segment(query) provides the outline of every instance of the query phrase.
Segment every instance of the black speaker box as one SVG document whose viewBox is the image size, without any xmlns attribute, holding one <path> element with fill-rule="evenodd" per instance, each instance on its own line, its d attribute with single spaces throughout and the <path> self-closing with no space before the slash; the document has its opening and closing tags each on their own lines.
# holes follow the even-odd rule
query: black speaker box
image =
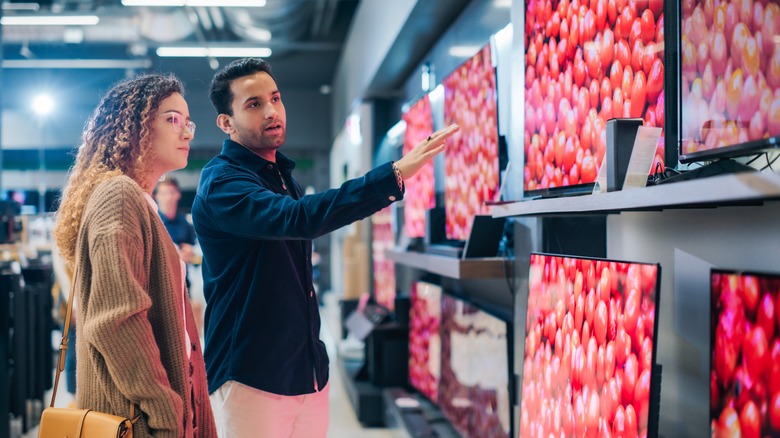
<svg viewBox="0 0 780 438">
<path fill-rule="evenodd" d="M 394 314 L 395 312 L 395 321 L 400 325 L 405 326 L 409 326 L 409 316 L 411 303 L 409 294 L 405 293 L 403 294 L 397 294 L 394 301 L 395 307 Z"/>
<path fill-rule="evenodd" d="M 611 119 L 606 122 L 606 151 L 607 191 L 614 191 L 621 190 L 625 179 L 627 169 L 633 148 L 639 126 L 643 126 L 643 120 L 640 118 L 621 118 L 617 119 Z"/>
<path fill-rule="evenodd" d="M 445 211 L 444 207 L 435 207 L 426 211 L 426 221 L 427 231 L 424 237 L 424 244 L 426 245 L 443 243 L 447 241 L 445 223 Z"/>
</svg>

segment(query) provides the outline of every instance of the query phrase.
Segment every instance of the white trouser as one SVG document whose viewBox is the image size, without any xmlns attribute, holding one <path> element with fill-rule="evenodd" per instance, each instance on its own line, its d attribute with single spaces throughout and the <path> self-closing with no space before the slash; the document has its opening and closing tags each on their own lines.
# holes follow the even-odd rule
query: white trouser
<svg viewBox="0 0 780 438">
<path fill-rule="evenodd" d="M 210 399 L 216 422 L 218 437 L 223 438 L 252 438 L 256 437 L 271 438 L 300 438 L 326 437 L 328 427 L 329 403 L 329 383 L 319 392 L 297 396 L 283 396 L 256 389 L 234 381 L 228 381 L 210 395 Z"/>
</svg>

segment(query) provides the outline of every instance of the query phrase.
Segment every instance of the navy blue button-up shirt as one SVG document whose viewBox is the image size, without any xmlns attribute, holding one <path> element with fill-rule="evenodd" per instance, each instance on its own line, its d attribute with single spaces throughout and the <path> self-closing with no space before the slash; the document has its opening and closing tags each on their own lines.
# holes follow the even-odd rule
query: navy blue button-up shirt
<svg viewBox="0 0 780 438">
<path fill-rule="evenodd" d="M 277 152 L 277 163 L 270 163 L 232 140 L 225 140 L 221 153 L 207 164 L 202 171 L 192 210 L 193 223 L 203 252 L 204 295 L 207 301 L 205 328 L 205 357 L 210 393 L 230 379 L 264 391 L 282 395 L 301 395 L 315 392 L 315 388 L 323 388 L 328 381 L 328 357 L 323 343 L 319 340 L 320 320 L 317 297 L 312 285 L 311 240 L 353 222 L 367 217 L 402 197 L 390 163 L 377 167 L 362 177 L 345 182 L 340 188 L 305 196 L 291 173 L 296 163 Z"/>
</svg>

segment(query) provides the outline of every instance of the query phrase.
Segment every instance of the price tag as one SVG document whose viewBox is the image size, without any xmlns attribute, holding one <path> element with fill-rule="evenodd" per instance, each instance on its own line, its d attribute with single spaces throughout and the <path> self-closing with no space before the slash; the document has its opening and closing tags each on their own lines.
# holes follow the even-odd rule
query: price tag
<svg viewBox="0 0 780 438">
<path fill-rule="evenodd" d="M 662 132 L 662 128 L 658 127 L 652 127 L 640 126 L 637 131 L 637 134 L 627 169 L 625 179 L 623 185 L 623 190 L 646 187 L 647 182 L 647 178 L 652 166 L 657 145 L 660 139 Z"/>
</svg>

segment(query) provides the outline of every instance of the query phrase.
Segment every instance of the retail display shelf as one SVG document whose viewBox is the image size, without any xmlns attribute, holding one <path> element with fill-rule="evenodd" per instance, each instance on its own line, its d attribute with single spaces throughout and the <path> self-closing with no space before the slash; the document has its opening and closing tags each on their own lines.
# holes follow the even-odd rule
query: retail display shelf
<svg viewBox="0 0 780 438">
<path fill-rule="evenodd" d="M 386 252 L 387 258 L 398 264 L 408 266 L 455 279 L 495 278 L 504 276 L 504 259 L 496 257 L 490 258 L 471 258 L 465 259 L 418 252 L 391 249 Z"/>
<path fill-rule="evenodd" d="M 666 209 L 678 209 L 760 204 L 767 200 L 780 200 L 780 175 L 775 173 L 757 172 L 724 175 L 659 185 L 638 189 L 627 189 L 620 191 L 580 196 L 536 199 L 492 206 L 490 212 L 493 217 L 529 216 L 618 213 L 624 211 L 654 211 Z"/>
</svg>

